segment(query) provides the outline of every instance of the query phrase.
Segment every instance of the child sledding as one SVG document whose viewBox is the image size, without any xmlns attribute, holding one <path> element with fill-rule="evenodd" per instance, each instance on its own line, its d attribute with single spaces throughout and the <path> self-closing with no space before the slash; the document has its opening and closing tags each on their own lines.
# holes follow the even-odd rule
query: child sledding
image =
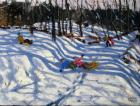
<svg viewBox="0 0 140 106">
<path fill-rule="evenodd" d="M 17 37 L 19 44 L 28 45 L 34 44 L 33 43 L 33 41 L 28 39 L 24 39 L 24 37 L 19 33 L 18 32 L 18 37 Z"/>
<path fill-rule="evenodd" d="M 99 65 L 99 63 L 97 62 L 92 62 L 94 61 L 90 62 L 84 62 L 83 59 L 84 55 L 81 55 L 81 57 L 74 57 L 74 60 L 72 61 L 64 59 L 61 59 L 60 66 L 60 72 L 61 72 L 65 69 L 71 68 L 69 69 L 76 70 L 78 68 L 82 68 L 86 71 L 92 70 L 97 68 Z"/>
<path fill-rule="evenodd" d="M 106 47 L 110 47 L 115 44 L 114 43 L 114 42 L 112 37 L 105 35 Z"/>
</svg>

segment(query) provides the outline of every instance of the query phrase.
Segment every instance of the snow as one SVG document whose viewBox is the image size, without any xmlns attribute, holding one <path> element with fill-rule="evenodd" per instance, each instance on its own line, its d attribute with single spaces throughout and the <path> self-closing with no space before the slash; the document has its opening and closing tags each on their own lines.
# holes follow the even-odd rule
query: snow
<svg viewBox="0 0 140 106">
<path fill-rule="evenodd" d="M 50 35 L 39 31 L 35 31 L 33 36 L 31 36 L 28 30 L 22 29 L 10 29 L 4 30 L 0 29 L 0 93 L 0 104 L 5 105 L 51 105 L 55 104 L 62 105 L 140 105 L 140 74 L 138 71 L 140 65 L 138 63 L 132 62 L 130 64 L 126 64 L 121 58 L 124 52 L 131 46 L 131 42 L 134 38 L 136 32 L 131 33 L 127 36 L 123 37 L 123 40 L 117 41 L 119 40 L 115 39 L 115 45 L 111 47 L 105 47 L 105 42 L 101 42 L 100 44 L 96 44 L 90 45 L 84 44 L 76 40 L 72 41 L 70 39 L 63 37 L 57 39 L 56 43 L 52 42 Z M 59 67 L 55 64 L 62 58 L 71 59 L 76 56 L 80 56 L 81 54 L 85 54 L 84 61 L 96 61 L 100 64 L 98 68 L 92 71 L 88 72 L 82 71 L 84 69 L 77 69 L 75 72 L 69 69 L 65 69 L 61 74 L 59 71 Z M 16 37 L 18 32 L 21 32 L 25 38 L 32 39 L 34 42 L 30 47 L 18 44 Z M 140 53 L 139 42 L 134 43 L 136 49 L 130 49 L 129 51 L 135 58 L 140 60 Z M 84 30 L 84 35 L 92 35 L 86 27 Z M 98 32 L 102 32 L 103 29 L 96 26 L 94 30 L 98 29 Z M 110 31 L 112 36 L 114 36 L 113 32 Z M 96 34 L 93 35 L 96 36 Z"/>
</svg>

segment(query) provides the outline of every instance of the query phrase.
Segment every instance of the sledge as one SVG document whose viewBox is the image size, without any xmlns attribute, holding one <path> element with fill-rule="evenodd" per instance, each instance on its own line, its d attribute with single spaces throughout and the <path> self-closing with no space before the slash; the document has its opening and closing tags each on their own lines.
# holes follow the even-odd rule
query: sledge
<svg viewBox="0 0 140 106">
<path fill-rule="evenodd" d="M 24 43 L 22 44 L 29 47 L 31 45 L 28 43 Z"/>
<path fill-rule="evenodd" d="M 29 47 L 31 44 L 27 43 L 21 43 L 23 44 L 19 43 L 21 45 Z"/>
<path fill-rule="evenodd" d="M 99 65 L 99 63 L 97 62 L 86 62 L 84 63 L 85 69 L 89 70 L 93 70 L 97 68 Z"/>
</svg>

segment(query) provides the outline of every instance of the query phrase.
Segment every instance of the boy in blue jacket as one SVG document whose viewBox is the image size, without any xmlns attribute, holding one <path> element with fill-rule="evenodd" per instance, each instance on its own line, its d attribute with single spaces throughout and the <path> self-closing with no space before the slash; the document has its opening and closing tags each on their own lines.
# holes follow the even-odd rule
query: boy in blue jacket
<svg viewBox="0 0 140 106">
<path fill-rule="evenodd" d="M 61 59 L 60 70 L 61 73 L 65 68 L 68 68 L 71 62 L 71 61 L 63 59 Z"/>
</svg>

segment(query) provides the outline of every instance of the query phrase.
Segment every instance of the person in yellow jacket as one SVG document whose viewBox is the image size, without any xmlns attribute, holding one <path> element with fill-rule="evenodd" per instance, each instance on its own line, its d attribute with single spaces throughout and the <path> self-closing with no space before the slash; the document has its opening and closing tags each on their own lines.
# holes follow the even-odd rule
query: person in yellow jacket
<svg viewBox="0 0 140 106">
<path fill-rule="evenodd" d="M 19 43 L 22 44 L 24 43 L 24 39 L 22 35 L 19 34 L 21 33 L 19 33 L 17 38 Z"/>
</svg>

